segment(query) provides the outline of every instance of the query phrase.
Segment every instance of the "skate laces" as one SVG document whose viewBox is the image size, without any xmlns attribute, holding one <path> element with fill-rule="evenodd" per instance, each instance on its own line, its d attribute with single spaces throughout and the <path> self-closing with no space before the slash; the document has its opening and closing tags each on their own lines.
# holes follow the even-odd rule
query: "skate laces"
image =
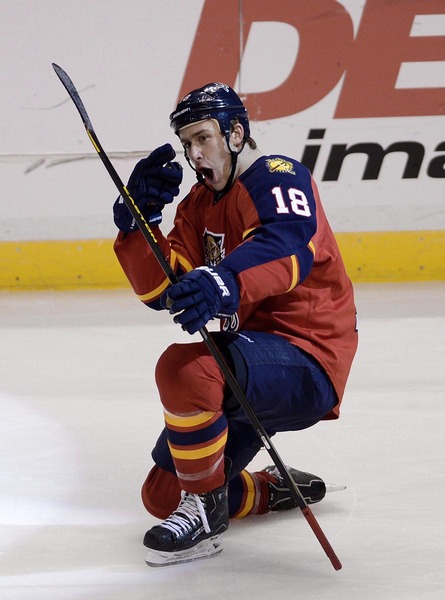
<svg viewBox="0 0 445 600">
<path fill-rule="evenodd" d="M 209 534 L 211 530 L 207 519 L 204 504 L 199 494 L 188 493 L 183 491 L 181 501 L 178 507 L 161 525 L 163 527 L 171 531 L 175 536 L 179 536 L 192 530 L 201 521 L 205 531 Z"/>
</svg>

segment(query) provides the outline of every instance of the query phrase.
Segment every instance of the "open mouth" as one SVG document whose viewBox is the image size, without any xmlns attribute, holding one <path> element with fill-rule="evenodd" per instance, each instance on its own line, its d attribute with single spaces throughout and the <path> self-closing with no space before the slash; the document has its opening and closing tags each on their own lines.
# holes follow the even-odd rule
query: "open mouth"
<svg viewBox="0 0 445 600">
<path fill-rule="evenodd" d="M 200 168 L 198 172 L 203 178 L 205 183 L 211 185 L 213 181 L 214 177 L 213 170 L 208 168 Z"/>
</svg>

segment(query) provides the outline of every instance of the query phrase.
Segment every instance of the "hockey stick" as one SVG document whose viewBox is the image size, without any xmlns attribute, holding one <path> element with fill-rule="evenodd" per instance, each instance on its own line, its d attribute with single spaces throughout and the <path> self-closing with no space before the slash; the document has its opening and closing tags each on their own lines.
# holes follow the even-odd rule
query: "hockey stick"
<svg viewBox="0 0 445 600">
<path fill-rule="evenodd" d="M 209 351 L 216 361 L 233 393 L 248 417 L 252 425 L 279 471 L 290 491 L 291 495 L 302 512 L 336 571 L 341 569 L 342 565 L 299 489 L 288 472 L 282 460 L 272 443 L 269 436 L 260 422 L 245 395 L 205 326 L 199 332 Z M 102 147 L 96 134 L 86 110 L 77 90 L 67 73 L 59 66 L 53 63 L 53 68 L 77 109 L 90 139 L 94 147 L 122 197 L 128 209 L 138 225 L 141 232 L 148 243 L 165 275 L 172 284 L 178 283 L 179 279 L 162 252 L 154 234 Z"/>
</svg>

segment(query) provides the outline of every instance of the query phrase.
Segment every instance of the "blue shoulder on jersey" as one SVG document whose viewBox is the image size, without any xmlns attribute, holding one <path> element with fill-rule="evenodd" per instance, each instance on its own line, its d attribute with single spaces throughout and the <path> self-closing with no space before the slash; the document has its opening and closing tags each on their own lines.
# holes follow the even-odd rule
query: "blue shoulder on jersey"
<svg viewBox="0 0 445 600">
<path fill-rule="evenodd" d="M 316 207 L 311 182 L 310 173 L 306 167 L 297 161 L 281 155 L 260 157 L 245 173 L 240 176 L 240 180 L 249 193 L 258 213 L 261 222 L 265 224 L 270 221 L 301 220 L 307 220 L 311 217 L 315 218 Z"/>
<path fill-rule="evenodd" d="M 313 261 L 313 254 L 307 247 L 316 231 L 316 204 L 312 188 L 310 172 L 297 161 L 281 155 L 262 156 L 238 178 L 248 192 L 256 209 L 261 225 L 249 234 L 254 237 L 253 243 L 241 245 L 223 261 L 235 273 L 239 273 L 249 268 L 291 255 L 296 255 L 299 261 L 301 280 L 305 278 L 311 269 Z"/>
</svg>

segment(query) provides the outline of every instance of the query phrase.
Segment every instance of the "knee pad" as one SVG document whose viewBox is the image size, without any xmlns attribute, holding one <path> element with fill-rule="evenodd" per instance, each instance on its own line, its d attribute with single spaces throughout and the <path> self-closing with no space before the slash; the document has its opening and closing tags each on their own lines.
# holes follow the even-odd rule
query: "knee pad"
<svg viewBox="0 0 445 600">
<path fill-rule="evenodd" d="M 161 401 L 165 409 L 174 414 L 184 414 L 206 410 L 217 411 L 221 409 L 224 390 L 224 378 L 215 360 L 210 354 L 203 341 L 189 344 L 174 344 L 168 347 L 158 360 L 155 373 L 156 382 L 159 392 Z"/>
</svg>

